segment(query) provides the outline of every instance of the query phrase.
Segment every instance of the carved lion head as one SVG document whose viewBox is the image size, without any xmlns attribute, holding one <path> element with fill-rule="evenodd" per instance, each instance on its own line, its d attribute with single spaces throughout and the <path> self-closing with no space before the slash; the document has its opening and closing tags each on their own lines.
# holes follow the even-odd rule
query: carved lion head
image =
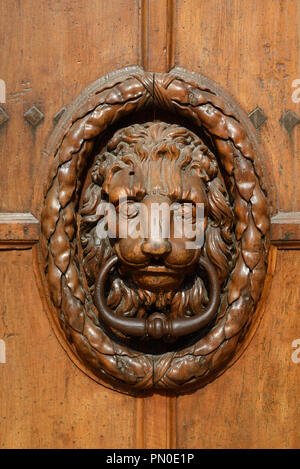
<svg viewBox="0 0 300 469">
<path fill-rule="evenodd" d="M 81 240 L 83 248 L 83 263 L 89 286 L 92 292 L 99 267 L 114 253 L 119 259 L 117 271 L 113 275 L 107 304 L 119 315 L 130 317 L 144 317 L 158 309 L 172 318 L 199 314 L 208 302 L 208 287 L 204 273 L 196 267 L 200 255 L 207 257 L 214 266 L 218 274 L 220 284 L 225 283 L 232 265 L 233 249 L 232 237 L 233 217 L 226 189 L 223 183 L 215 156 L 197 135 L 183 127 L 162 122 L 154 122 L 143 124 L 137 124 L 118 130 L 98 156 L 92 170 L 92 182 L 85 191 L 81 211 Z M 174 235 L 172 219 L 183 215 L 194 224 L 196 204 L 204 204 L 204 242 L 202 247 L 187 250 L 185 234 L 180 238 Z M 98 209 L 103 201 L 112 203 L 118 213 L 116 230 L 117 236 L 98 239 L 96 226 L 104 220 Z M 161 231 L 153 238 L 150 225 L 153 221 L 153 205 L 172 207 L 170 228 L 168 236 L 163 235 L 163 215 L 158 223 Z M 125 220 L 128 231 L 128 237 L 118 237 Z M 146 208 L 150 216 L 144 217 L 141 207 Z M 139 235 L 130 235 L 138 227 Z"/>
</svg>

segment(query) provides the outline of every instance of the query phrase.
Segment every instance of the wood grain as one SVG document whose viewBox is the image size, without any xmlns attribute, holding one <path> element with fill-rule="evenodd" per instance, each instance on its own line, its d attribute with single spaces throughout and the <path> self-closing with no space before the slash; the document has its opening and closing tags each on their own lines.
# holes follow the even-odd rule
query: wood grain
<svg viewBox="0 0 300 469">
<path fill-rule="evenodd" d="M 175 65 L 203 73 L 226 89 L 241 105 L 248 114 L 258 106 L 263 110 L 269 121 L 260 128 L 260 136 L 267 155 L 267 170 L 274 179 L 278 199 L 276 208 L 280 211 L 299 211 L 300 203 L 300 187 L 299 183 L 300 165 L 300 126 L 296 126 L 290 136 L 280 122 L 281 117 L 288 109 L 300 115 L 300 105 L 292 101 L 292 94 L 295 89 L 291 87 L 294 80 L 300 77 L 300 3 L 296 0 L 253 0 L 249 2 L 242 0 L 230 0 L 226 1 L 212 0 L 208 2 L 196 0 L 181 0 L 176 2 L 175 27 Z"/>
<path fill-rule="evenodd" d="M 0 56 L 0 78 L 6 82 L 6 104 L 2 105 L 11 118 L 1 130 L 0 141 L 0 210 L 6 212 L 30 212 L 38 218 L 41 199 L 33 196 L 45 181 L 50 162 L 42 151 L 53 127 L 53 116 L 64 106 L 70 104 L 87 85 L 106 73 L 130 65 L 136 65 L 140 61 L 139 32 L 139 12 L 137 2 L 125 0 L 102 1 L 97 0 L 57 1 L 46 0 L 40 3 L 38 9 L 35 1 L 31 0 L 24 2 L 10 0 L 0 2 L 1 31 L 0 36 L 1 47 Z M 31 125 L 26 122 L 23 115 L 34 103 L 45 115 L 44 121 L 34 129 Z"/>
<path fill-rule="evenodd" d="M 59 2 L 45 1 L 36 6 L 35 1 L 21 2 L 14 0 L 0 3 L 1 28 L 0 77 L 6 82 L 7 102 L 2 105 L 11 118 L 1 130 L 0 141 L 0 209 L 4 212 L 31 212 L 38 220 L 41 203 L 41 190 L 46 178 L 50 162 L 42 150 L 53 128 L 53 116 L 64 106 L 69 104 L 83 88 L 103 74 L 122 67 L 138 64 L 140 59 L 139 32 L 139 12 L 137 2 L 113 0 L 109 2 L 94 0 L 88 2 L 63 0 Z M 135 446 L 135 400 L 124 395 L 112 392 L 94 382 L 75 367 L 62 349 L 52 331 L 42 306 L 34 279 L 30 251 L 0 252 L 0 275 L 2 279 L 0 337 L 6 341 L 7 363 L 0 365 L 1 381 L 0 417 L 1 421 L 0 446 L 7 448 L 89 448 L 126 448 Z M 25 121 L 23 115 L 34 103 L 45 114 L 45 120 L 34 129 Z M 23 239 L 23 229 L 27 222 L 2 225 L 2 239 L 11 231 L 11 237 Z M 36 238 L 36 225 L 29 224 L 27 235 L 31 240 Z"/>
<path fill-rule="evenodd" d="M 145 70 L 157 72 L 168 72 L 174 65 L 174 24 L 175 4 L 174 0 L 161 0 L 158 9 L 158 4 L 149 0 L 141 0 L 141 64 Z M 137 431 L 136 448 L 159 449 L 176 448 L 176 397 L 165 394 L 160 394 L 144 398 L 137 398 Z"/>
<path fill-rule="evenodd" d="M 174 0 L 160 0 L 158 3 L 151 0 L 140 0 L 141 18 L 141 63 L 144 69 L 148 71 L 159 72 L 168 72 L 174 65 L 174 44 L 173 37 L 174 15 Z"/>
<path fill-rule="evenodd" d="M 0 3 L 1 27 L 0 78 L 5 80 L 7 87 L 7 103 L 2 105 L 11 118 L 0 133 L 0 210 L 7 212 L 30 212 L 39 220 L 41 192 L 50 163 L 42 150 L 53 126 L 52 117 L 64 106 L 71 102 L 86 85 L 105 73 L 128 65 L 143 64 L 153 71 L 166 71 L 174 64 L 206 74 L 230 92 L 248 113 L 260 105 L 269 120 L 258 131 L 268 156 L 267 167 L 274 179 L 275 197 L 278 210 L 288 212 L 300 210 L 299 172 L 300 126 L 296 126 L 290 135 L 280 123 L 281 116 L 289 109 L 300 115 L 300 105 L 292 101 L 292 82 L 299 77 L 299 43 L 300 6 L 297 0 L 231 0 L 225 1 L 173 0 L 157 2 L 122 0 L 99 0 L 79 1 L 40 2 L 38 10 L 34 1 L 7 0 Z M 243 357 L 217 381 L 194 394 L 176 399 L 161 395 L 138 400 L 104 389 L 81 373 L 63 352 L 52 332 L 41 304 L 32 272 L 31 252 L 0 252 L 1 296 L 0 338 L 6 341 L 8 363 L 0 365 L 1 384 L 0 413 L 1 422 L 0 447 L 60 448 L 115 447 L 123 448 L 164 446 L 181 448 L 238 447 L 299 448 L 299 366 L 291 361 L 292 341 L 299 337 L 299 274 L 300 260 L 298 252 L 279 251 L 273 287 L 260 328 Z M 34 130 L 24 121 L 23 114 L 35 103 L 45 114 L 45 120 Z M 142 38 L 143 31 L 148 32 L 141 4 L 151 4 L 150 39 Z"/>
<path fill-rule="evenodd" d="M 299 2 L 274 0 L 245 2 L 240 0 L 203 2 L 189 0 L 176 2 L 175 43 L 175 64 L 206 74 L 228 90 L 248 113 L 259 106 L 269 119 L 260 129 L 261 140 L 268 156 L 267 168 L 275 183 L 273 199 L 278 210 L 288 212 L 293 211 L 298 212 L 300 205 L 299 166 L 299 126 L 295 127 L 290 136 L 280 122 L 281 116 L 289 109 L 299 114 L 299 105 L 292 101 L 292 81 L 299 77 Z M 299 300 L 299 268 L 300 256 L 296 253 L 279 251 L 277 266 L 269 299 L 266 304 L 265 315 L 252 342 L 244 354 L 233 367 L 217 380 L 195 394 L 178 398 L 177 433 L 177 444 L 179 448 L 300 448 L 299 417 L 297 398 L 299 386 L 299 366 L 291 362 L 292 341 L 300 336 L 298 324 Z M 283 237 L 287 227 L 286 220 L 281 220 L 277 227 L 272 223 L 272 236 L 273 240 Z"/>
<path fill-rule="evenodd" d="M 271 240 L 274 245 L 278 246 L 279 249 L 291 249 L 300 248 L 300 212 L 281 212 L 272 218 L 271 223 Z"/>
<path fill-rule="evenodd" d="M 270 294 L 267 303 L 264 317 L 252 341 L 247 350 L 235 365 L 213 383 L 192 395 L 178 397 L 177 434 L 179 448 L 300 448 L 298 391 L 300 384 L 299 364 L 292 362 L 292 342 L 300 336 L 299 314 L 300 302 L 300 256 L 288 251 L 279 251 L 276 269 Z"/>
<path fill-rule="evenodd" d="M 12 248 L 16 249 L 29 248 L 39 240 L 39 222 L 31 213 L 0 213 L 0 249 L 7 249 Z"/>
<path fill-rule="evenodd" d="M 128 396 L 107 390 L 90 379 L 74 366 L 59 344 L 51 329 L 38 295 L 33 272 L 31 251 L 0 252 L 0 272 L 2 283 L 0 302 L 0 338 L 5 341 L 7 352 L 7 364 L 0 364 L 1 397 L 0 402 L 0 417 L 1 423 L 0 448 L 132 448 L 135 444 L 135 400 Z"/>
<path fill-rule="evenodd" d="M 166 393 L 156 394 L 148 397 L 137 398 L 137 411 L 136 415 L 137 421 L 136 425 L 137 429 L 136 444 L 136 448 L 143 449 L 172 449 L 176 447 L 176 397 L 170 396 Z"/>
</svg>

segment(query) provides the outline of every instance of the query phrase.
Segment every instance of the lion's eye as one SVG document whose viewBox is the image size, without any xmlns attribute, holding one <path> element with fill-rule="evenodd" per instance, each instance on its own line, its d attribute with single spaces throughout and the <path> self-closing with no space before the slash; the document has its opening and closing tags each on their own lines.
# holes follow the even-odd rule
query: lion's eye
<svg viewBox="0 0 300 469">
<path fill-rule="evenodd" d="M 117 210 L 118 210 L 121 217 L 131 219 L 136 217 L 139 213 L 139 204 L 133 201 L 129 201 L 131 200 L 124 202 L 120 203 Z"/>
<path fill-rule="evenodd" d="M 187 202 L 185 203 L 179 204 L 175 207 L 174 214 L 175 219 L 183 219 L 190 222 L 195 223 L 196 219 L 196 205 L 191 202 Z"/>
</svg>

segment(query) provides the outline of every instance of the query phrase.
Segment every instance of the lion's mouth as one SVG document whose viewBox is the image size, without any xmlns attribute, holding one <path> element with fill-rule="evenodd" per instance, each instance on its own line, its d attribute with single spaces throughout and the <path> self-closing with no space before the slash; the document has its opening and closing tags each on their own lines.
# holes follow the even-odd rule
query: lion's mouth
<svg viewBox="0 0 300 469">
<path fill-rule="evenodd" d="M 183 272 L 183 267 L 186 274 L 187 273 L 193 273 L 195 269 L 195 261 L 185 265 L 184 266 L 178 265 L 170 267 L 160 260 L 156 261 L 152 259 L 150 264 L 132 264 L 121 260 L 121 266 L 122 264 L 121 270 L 123 270 L 122 267 L 126 270 L 138 274 L 164 275 L 175 276 L 182 276 Z"/>
<path fill-rule="evenodd" d="M 150 264 L 150 265 L 137 269 L 138 271 L 143 273 L 160 274 L 176 275 L 180 275 L 180 273 L 177 269 L 177 271 L 171 268 L 169 268 L 162 264 Z"/>
<path fill-rule="evenodd" d="M 162 261 L 158 261 L 152 260 L 151 263 L 145 266 L 142 266 L 131 271 L 132 278 L 136 285 L 141 288 L 150 291 L 170 291 L 178 288 L 182 281 L 184 276 L 183 270 L 175 270 L 166 266 Z"/>
</svg>

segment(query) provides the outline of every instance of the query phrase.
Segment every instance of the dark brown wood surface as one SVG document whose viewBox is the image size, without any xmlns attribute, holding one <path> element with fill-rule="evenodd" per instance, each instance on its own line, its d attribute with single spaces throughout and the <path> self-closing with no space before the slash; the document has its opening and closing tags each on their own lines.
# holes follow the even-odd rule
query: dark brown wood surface
<svg viewBox="0 0 300 469">
<path fill-rule="evenodd" d="M 291 219 L 299 220 L 300 204 L 299 170 L 300 126 L 296 125 L 289 133 L 280 120 L 289 109 L 300 116 L 300 105 L 292 101 L 292 81 L 299 78 L 299 40 L 300 6 L 298 0 L 209 1 L 189 0 L 161 0 L 155 9 L 151 0 L 141 0 L 41 1 L 38 8 L 33 0 L 25 2 L 7 0 L 0 3 L 1 44 L 0 75 L 7 85 L 7 102 L 1 105 L 11 119 L 0 130 L 0 167 L 1 213 L 12 213 L 9 223 L 0 224 L 1 243 L 0 262 L 1 289 L 0 338 L 6 342 L 7 362 L 0 364 L 0 446 L 22 448 L 64 447 L 69 448 L 162 448 L 233 447 L 299 448 L 299 365 L 292 361 L 292 341 L 300 338 L 299 315 L 300 299 L 299 284 L 300 250 L 284 250 L 299 247 L 298 229 L 293 244 L 286 242 L 291 229 Z M 166 72 L 174 65 L 200 72 L 220 83 L 249 114 L 259 105 L 268 119 L 258 130 L 269 161 L 265 162 L 273 182 L 272 198 L 275 211 L 286 213 L 272 231 L 276 244 L 280 246 L 270 294 L 262 306 L 265 312 L 254 338 L 241 358 L 222 376 L 202 390 L 177 398 L 161 394 L 137 399 L 105 389 L 82 373 L 65 354 L 53 333 L 43 308 L 33 271 L 32 250 L 28 249 L 37 239 L 34 217 L 20 225 L 14 213 L 29 213 L 40 220 L 41 186 L 44 182 L 51 162 L 43 150 L 53 127 L 53 117 L 90 83 L 106 73 L 136 63 L 152 71 Z M 35 129 L 24 119 L 24 115 L 34 104 L 45 116 Z"/>
</svg>

